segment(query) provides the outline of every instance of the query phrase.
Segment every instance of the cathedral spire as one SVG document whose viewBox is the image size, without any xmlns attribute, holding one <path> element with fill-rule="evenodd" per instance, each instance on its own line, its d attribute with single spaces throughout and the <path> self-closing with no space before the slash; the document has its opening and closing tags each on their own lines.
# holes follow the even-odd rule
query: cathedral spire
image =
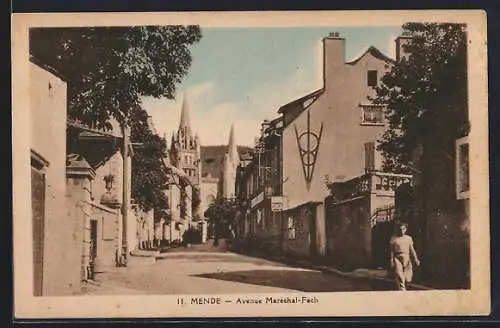
<svg viewBox="0 0 500 328">
<path fill-rule="evenodd" d="M 234 125 L 232 124 L 231 126 L 229 139 L 228 146 L 228 153 L 230 158 L 234 159 L 238 159 L 237 145 L 236 144 L 234 136 Z"/>
<path fill-rule="evenodd" d="M 191 124 L 189 115 L 189 111 L 186 94 L 185 93 L 183 100 L 180 119 L 179 130 L 184 130 L 191 131 Z"/>
</svg>

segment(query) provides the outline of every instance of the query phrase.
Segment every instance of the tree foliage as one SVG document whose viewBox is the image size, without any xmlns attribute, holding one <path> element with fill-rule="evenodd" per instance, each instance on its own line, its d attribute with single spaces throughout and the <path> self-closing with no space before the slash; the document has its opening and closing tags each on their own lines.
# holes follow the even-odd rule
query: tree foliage
<svg viewBox="0 0 500 328">
<path fill-rule="evenodd" d="M 164 140 L 152 132 L 148 124 L 148 115 L 146 111 L 142 110 L 134 111 L 131 128 L 131 142 L 139 145 L 134 148 L 134 155 L 132 158 L 132 188 L 131 193 L 133 198 L 143 211 L 147 211 L 154 209 L 156 218 L 167 217 L 168 201 L 165 191 L 167 189 L 169 180 L 168 173 L 162 162 L 163 159 L 166 154 L 166 144 Z"/>
<path fill-rule="evenodd" d="M 133 149 L 135 153 L 132 160 L 132 196 L 143 210 L 155 209 L 156 216 L 166 217 L 167 199 L 164 193 L 169 178 L 160 159 L 165 156 L 166 146 L 163 140 L 152 132 L 148 124 L 147 114 L 141 107 L 142 96 L 164 97 L 168 99 L 175 99 L 176 87 L 187 73 L 192 61 L 189 47 L 201 39 L 201 29 L 197 26 L 137 26 L 132 27 L 34 28 L 30 29 L 30 55 L 39 61 L 55 69 L 65 76 L 68 83 L 68 116 L 90 126 L 98 128 L 111 129 L 110 119 L 114 119 L 121 123 L 129 123 L 131 130 L 131 141 L 142 145 Z"/>
<path fill-rule="evenodd" d="M 403 49 L 407 54 L 406 58 L 395 64 L 392 68 L 382 79 L 381 85 L 376 88 L 376 97 L 373 102 L 386 105 L 386 116 L 389 126 L 381 139 L 379 148 L 385 157 L 384 169 L 394 171 L 408 171 L 408 165 L 411 161 L 412 152 L 420 141 L 423 136 L 434 139 L 438 142 L 443 142 L 464 133 L 468 126 L 467 105 L 467 69 L 466 34 L 463 26 L 458 24 L 440 24 L 408 23 L 403 26 L 403 36 L 410 37 Z"/>
<path fill-rule="evenodd" d="M 238 206 L 235 202 L 222 199 L 218 199 L 212 204 L 207 209 L 204 214 L 208 219 L 214 228 L 214 232 L 218 237 L 222 237 L 226 236 L 229 232 L 229 228 L 235 225 L 235 217 L 238 210 Z"/>
<path fill-rule="evenodd" d="M 199 26 L 139 26 L 135 27 L 94 27 L 72 28 L 30 28 L 30 54 L 41 61 L 55 68 L 68 78 L 69 94 L 69 116 L 92 126 L 110 128 L 108 119 L 113 118 L 120 122 L 132 118 L 133 110 L 139 108 L 142 96 L 164 97 L 170 99 L 175 99 L 176 86 L 188 72 L 192 58 L 188 47 L 201 39 L 201 32 Z"/>
<path fill-rule="evenodd" d="M 192 199 L 191 205 L 194 219 L 196 220 L 200 219 L 199 214 L 197 211 L 197 210 L 201 203 L 201 190 L 198 188 L 193 188 Z"/>
</svg>

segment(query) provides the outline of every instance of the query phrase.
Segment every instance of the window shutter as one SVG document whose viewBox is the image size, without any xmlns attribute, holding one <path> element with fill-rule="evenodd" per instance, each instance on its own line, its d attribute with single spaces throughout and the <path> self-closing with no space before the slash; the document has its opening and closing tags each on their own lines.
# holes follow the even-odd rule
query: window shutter
<svg viewBox="0 0 500 328">
<path fill-rule="evenodd" d="M 365 148 L 365 169 L 366 171 L 375 170 L 375 143 L 373 142 L 368 142 L 364 144 Z"/>
<path fill-rule="evenodd" d="M 377 86 L 378 82 L 377 71 L 375 70 L 368 70 L 367 75 L 367 85 L 370 86 Z"/>
</svg>

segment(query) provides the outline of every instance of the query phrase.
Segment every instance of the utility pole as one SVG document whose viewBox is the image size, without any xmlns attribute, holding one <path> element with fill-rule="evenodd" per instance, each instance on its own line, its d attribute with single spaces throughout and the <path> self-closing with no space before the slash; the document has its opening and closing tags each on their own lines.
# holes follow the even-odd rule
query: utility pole
<svg viewBox="0 0 500 328">
<path fill-rule="evenodd" d="M 130 155 L 129 151 L 130 143 L 130 128 L 125 119 L 122 123 L 123 143 L 123 183 L 122 220 L 121 228 L 122 238 L 120 260 L 120 266 L 126 266 L 126 262 L 128 253 L 127 226 L 129 213 L 130 203 L 130 168 Z"/>
</svg>

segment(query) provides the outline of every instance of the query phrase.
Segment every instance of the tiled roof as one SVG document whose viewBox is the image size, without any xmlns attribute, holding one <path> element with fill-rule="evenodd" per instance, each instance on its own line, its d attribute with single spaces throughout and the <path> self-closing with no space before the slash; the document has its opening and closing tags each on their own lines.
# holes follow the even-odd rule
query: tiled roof
<svg viewBox="0 0 500 328">
<path fill-rule="evenodd" d="M 323 93 L 324 91 L 324 89 L 320 89 L 313 92 L 302 97 L 284 105 L 279 108 L 278 113 L 282 113 L 286 112 L 289 107 L 298 103 L 303 103 L 310 99 L 315 97 Z"/>
<path fill-rule="evenodd" d="M 200 152 L 202 169 L 202 177 L 209 175 L 215 178 L 220 178 L 223 168 L 224 155 L 227 151 L 227 145 L 217 145 L 213 146 L 201 146 Z M 241 159 L 242 155 L 252 151 L 252 148 L 245 146 L 237 146 L 238 153 Z"/>
</svg>

